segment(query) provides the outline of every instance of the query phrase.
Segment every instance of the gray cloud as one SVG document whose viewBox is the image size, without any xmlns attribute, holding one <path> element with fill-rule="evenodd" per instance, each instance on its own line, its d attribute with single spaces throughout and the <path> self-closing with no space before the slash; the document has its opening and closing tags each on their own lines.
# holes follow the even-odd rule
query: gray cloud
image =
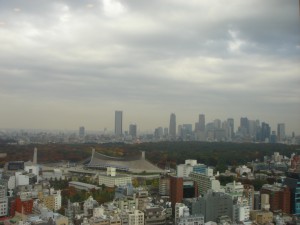
<svg viewBox="0 0 300 225">
<path fill-rule="evenodd" d="M 0 123 L 4 127 L 75 128 L 83 122 L 92 129 L 112 128 L 114 109 L 123 109 L 127 122 L 138 122 L 139 126 L 145 129 L 151 129 L 155 126 L 168 124 L 169 112 L 176 111 L 179 121 L 193 123 L 200 112 L 206 113 L 208 119 L 234 117 L 238 120 L 241 115 L 247 115 L 253 119 L 259 118 L 271 123 L 274 129 L 277 122 L 287 122 L 288 133 L 294 130 L 300 134 L 300 94 L 299 87 L 300 31 L 297 1 L 241 1 L 233 0 L 226 4 L 222 1 L 137 1 L 99 0 L 82 1 L 76 0 L 53 1 L 27 0 L 0 1 L 0 102 L 4 109 Z M 15 119 L 21 115 L 26 116 L 26 120 Z M 23 111 L 25 105 L 31 106 Z"/>
</svg>

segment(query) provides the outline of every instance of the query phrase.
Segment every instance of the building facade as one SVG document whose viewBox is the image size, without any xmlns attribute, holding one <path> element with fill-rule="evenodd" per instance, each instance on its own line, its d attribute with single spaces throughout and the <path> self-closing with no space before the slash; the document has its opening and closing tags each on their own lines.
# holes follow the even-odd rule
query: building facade
<svg viewBox="0 0 300 225">
<path fill-rule="evenodd" d="M 171 113 L 170 117 L 169 130 L 169 134 L 171 138 L 175 139 L 176 137 L 176 115 L 173 113 Z"/>
<path fill-rule="evenodd" d="M 123 122 L 123 112 L 121 111 L 115 111 L 115 135 L 119 137 L 122 136 L 123 132 L 122 128 Z"/>
</svg>

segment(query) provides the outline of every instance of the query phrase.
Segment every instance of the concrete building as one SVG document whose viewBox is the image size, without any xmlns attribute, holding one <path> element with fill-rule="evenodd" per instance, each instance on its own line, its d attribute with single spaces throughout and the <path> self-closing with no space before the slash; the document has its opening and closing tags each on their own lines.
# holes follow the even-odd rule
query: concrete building
<svg viewBox="0 0 300 225">
<path fill-rule="evenodd" d="M 170 189 L 170 199 L 173 210 L 176 203 L 178 203 L 182 202 L 183 198 L 191 198 L 198 197 L 198 187 L 196 182 L 190 179 L 179 177 L 175 177 L 171 176 Z"/>
<path fill-rule="evenodd" d="M 264 184 L 260 191 L 262 195 L 263 194 L 268 194 L 269 196 L 270 210 L 273 212 L 280 211 L 287 214 L 291 213 L 290 205 L 291 195 L 290 189 L 285 185 L 285 186 L 281 184 L 272 184 L 274 185 Z"/>
<path fill-rule="evenodd" d="M 203 216 L 204 214 L 205 222 L 212 221 L 217 221 L 219 217 L 224 216 L 228 216 L 231 220 L 233 215 L 232 211 L 233 207 L 233 201 L 230 195 L 227 194 L 222 192 L 218 192 L 208 191 L 203 197 L 199 199 L 200 203 L 200 212 Z"/>
<path fill-rule="evenodd" d="M 175 113 L 171 113 L 170 117 L 169 130 L 169 134 L 170 138 L 175 139 L 176 139 L 176 117 Z"/>
<path fill-rule="evenodd" d="M 96 200 L 95 201 L 91 195 L 89 198 L 85 200 L 83 206 L 83 210 L 84 216 L 88 217 L 93 215 L 94 211 L 94 208 L 98 207 L 98 202 Z"/>
<path fill-rule="evenodd" d="M 259 224 L 264 224 L 271 223 L 273 220 L 273 213 L 269 211 L 255 210 L 254 210 L 250 212 L 250 219 L 255 222 Z"/>
<path fill-rule="evenodd" d="M 150 202 L 149 194 L 148 191 L 144 190 L 140 190 L 136 193 L 135 197 L 136 201 L 136 207 L 137 205 L 136 209 L 143 211 L 148 206 Z"/>
<path fill-rule="evenodd" d="M 166 196 L 170 195 L 170 177 L 168 176 L 161 176 L 159 179 L 159 194 L 162 196 Z"/>
<path fill-rule="evenodd" d="M 81 138 L 85 137 L 85 128 L 86 127 L 82 126 L 80 127 L 79 128 L 79 137 Z"/>
<path fill-rule="evenodd" d="M 129 129 L 129 136 L 130 134 L 132 138 L 136 138 L 137 136 L 137 125 L 135 124 L 130 124 Z"/>
<path fill-rule="evenodd" d="M 185 211 L 188 210 L 189 210 L 187 206 L 185 204 L 181 203 L 177 203 L 175 204 L 174 213 L 175 211 L 174 216 L 175 224 L 177 224 L 179 220 L 180 217 L 183 217 Z"/>
<path fill-rule="evenodd" d="M 185 207 L 184 209 L 183 207 L 183 215 L 176 219 L 177 223 L 175 224 L 180 225 L 203 225 L 205 224 L 204 220 L 204 216 L 202 215 L 190 215 L 189 212 L 189 208 Z"/>
<path fill-rule="evenodd" d="M 142 211 L 138 210 L 135 210 L 128 213 L 128 225 L 144 225 L 144 213 Z"/>
<path fill-rule="evenodd" d="M 249 221 L 250 217 L 250 205 L 249 207 L 248 202 L 245 203 L 241 202 L 237 202 L 237 203 L 233 205 L 233 213 L 232 220 L 235 222 L 240 222 Z"/>
<path fill-rule="evenodd" d="M 123 135 L 122 124 L 123 126 L 123 112 L 121 111 L 115 111 L 115 135 L 119 137 Z"/>
<path fill-rule="evenodd" d="M 238 175 L 239 176 L 243 176 L 241 175 L 251 173 L 251 169 L 244 165 L 237 167 L 236 170 L 235 170 Z"/>
<path fill-rule="evenodd" d="M 291 196 L 290 200 L 291 204 L 291 213 L 297 215 L 295 216 L 300 216 L 300 188 L 299 190 L 300 184 L 300 173 L 296 172 L 289 172 L 286 177 L 284 181 L 284 185 L 286 185 L 290 188 Z"/>
<path fill-rule="evenodd" d="M 152 224 L 159 225 L 165 225 L 166 223 L 166 215 L 163 208 L 158 206 L 154 206 L 150 207 L 146 207 L 146 208 L 144 211 L 144 219 L 145 225 L 154 225 Z"/>
<path fill-rule="evenodd" d="M 74 181 L 70 181 L 69 183 L 69 187 L 74 187 L 76 189 L 80 190 L 84 190 L 89 191 L 93 189 L 97 190 L 101 189 L 98 186 L 86 183 Z"/>
<path fill-rule="evenodd" d="M 231 196 L 233 200 L 240 198 L 244 197 L 243 196 L 244 190 L 244 186 L 240 183 L 242 182 L 237 182 L 233 181 L 232 183 L 227 183 L 225 187 L 225 192 Z"/>
<path fill-rule="evenodd" d="M 62 205 L 62 200 L 61 191 L 59 190 L 55 190 L 52 188 L 48 189 L 44 189 L 43 192 L 39 192 L 38 195 L 39 200 L 41 200 L 48 209 L 51 210 L 56 211 L 60 209 Z"/>
<path fill-rule="evenodd" d="M 229 130 L 228 135 L 228 139 L 231 140 L 233 139 L 231 138 L 233 138 L 235 134 L 234 125 L 234 119 L 232 118 L 228 118 L 227 121 L 227 125 Z"/>
<path fill-rule="evenodd" d="M 1 180 L 0 187 L 0 217 L 7 216 L 8 214 L 8 205 L 7 188 L 6 183 Z"/>
<path fill-rule="evenodd" d="M 131 176 L 127 175 L 120 174 L 116 174 L 116 168 L 111 167 L 107 167 L 107 171 L 106 175 L 102 174 L 99 174 L 99 185 L 105 184 L 104 185 L 109 187 L 122 186 L 129 184 L 132 184 L 132 180 Z"/>
<path fill-rule="evenodd" d="M 220 182 L 213 176 L 200 173 L 195 172 L 191 172 L 189 176 L 189 177 L 197 183 L 198 187 L 198 193 L 202 195 L 206 193 L 209 190 L 220 191 L 221 189 Z M 209 174 L 211 174 L 210 172 Z"/>
<path fill-rule="evenodd" d="M 189 213 L 192 215 L 196 215 L 200 214 L 200 200 L 199 202 L 200 198 L 201 197 L 196 198 L 189 198 L 183 199 L 183 204 L 185 204 L 189 209 Z"/>
<path fill-rule="evenodd" d="M 193 172 L 199 173 L 206 174 L 210 176 L 212 176 L 213 170 L 207 167 L 207 166 L 203 164 L 199 164 L 198 165 L 197 160 L 187 159 L 186 161 L 185 159 L 185 164 L 181 164 L 177 165 L 177 176 L 180 177 L 189 177 L 190 173 Z"/>
<path fill-rule="evenodd" d="M 286 137 L 285 130 L 285 124 L 283 123 L 279 123 L 277 126 L 277 137 L 279 142 L 283 142 L 284 141 Z"/>
<path fill-rule="evenodd" d="M 120 199 L 117 201 L 117 205 L 120 210 L 124 210 L 128 209 L 129 210 L 133 210 L 139 208 L 137 207 L 138 205 L 138 199 L 131 197 L 125 197 L 127 198 Z"/>
</svg>

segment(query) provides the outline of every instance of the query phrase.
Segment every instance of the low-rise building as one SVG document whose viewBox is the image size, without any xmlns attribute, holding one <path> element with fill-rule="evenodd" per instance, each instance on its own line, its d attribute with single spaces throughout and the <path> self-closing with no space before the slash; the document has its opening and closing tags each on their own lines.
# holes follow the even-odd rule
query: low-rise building
<svg viewBox="0 0 300 225">
<path fill-rule="evenodd" d="M 70 187 L 74 187 L 76 189 L 82 190 L 89 191 L 93 189 L 95 190 L 99 190 L 100 188 L 98 186 L 86 183 L 74 181 L 70 181 L 69 184 Z"/>
<path fill-rule="evenodd" d="M 105 174 L 99 174 L 99 185 L 103 185 L 103 184 L 108 187 L 123 186 L 128 184 L 132 184 L 132 180 L 131 176 L 127 175 L 120 174 L 116 174 L 116 168 L 107 167 L 107 173 Z"/>
<path fill-rule="evenodd" d="M 270 223 L 273 221 L 273 213 L 269 211 L 257 210 L 253 210 L 251 211 L 250 212 L 250 219 L 255 222 L 259 224 L 263 224 Z"/>
<path fill-rule="evenodd" d="M 147 207 L 144 211 L 144 217 L 145 225 L 154 225 L 152 224 L 158 225 L 162 225 L 166 224 L 166 215 L 162 207 L 154 206 L 152 207 Z"/>
</svg>

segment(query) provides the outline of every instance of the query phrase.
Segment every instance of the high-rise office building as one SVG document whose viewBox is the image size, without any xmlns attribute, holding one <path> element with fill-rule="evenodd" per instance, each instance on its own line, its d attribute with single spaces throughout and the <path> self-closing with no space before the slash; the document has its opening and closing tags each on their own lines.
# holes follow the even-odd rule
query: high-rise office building
<svg viewBox="0 0 300 225">
<path fill-rule="evenodd" d="M 279 139 L 276 139 L 280 142 L 284 140 L 285 138 L 285 124 L 283 123 L 279 123 L 277 126 L 277 138 Z"/>
<path fill-rule="evenodd" d="M 115 111 L 115 135 L 118 136 L 122 136 L 122 118 L 123 112 L 121 111 Z"/>
<path fill-rule="evenodd" d="M 130 134 L 133 138 L 137 137 L 137 125 L 135 124 L 130 124 L 129 129 L 129 136 Z"/>
<path fill-rule="evenodd" d="M 198 124 L 199 131 L 203 131 L 204 133 L 205 129 L 205 115 L 204 114 L 200 114 L 199 117 L 199 121 L 198 122 L 199 126 Z"/>
<path fill-rule="evenodd" d="M 220 129 L 221 127 L 221 120 L 219 119 L 215 119 L 214 122 L 214 128 L 216 129 Z"/>
<path fill-rule="evenodd" d="M 84 137 L 85 135 L 85 128 L 86 127 L 82 126 L 80 127 L 79 128 L 79 137 Z"/>
<path fill-rule="evenodd" d="M 169 132 L 170 137 L 175 138 L 176 138 L 176 115 L 173 113 L 171 113 L 170 117 Z"/>
<path fill-rule="evenodd" d="M 240 120 L 240 132 L 245 136 L 249 134 L 249 122 L 247 117 L 241 117 Z"/>
<path fill-rule="evenodd" d="M 230 133 L 230 136 L 231 138 L 234 137 L 234 119 L 232 118 L 228 118 L 227 121 L 227 125 L 229 129 Z"/>
<path fill-rule="evenodd" d="M 268 142 L 270 141 L 271 129 L 269 125 L 270 124 L 268 124 L 264 122 L 262 122 L 261 129 L 261 141 L 264 142 Z"/>
</svg>

